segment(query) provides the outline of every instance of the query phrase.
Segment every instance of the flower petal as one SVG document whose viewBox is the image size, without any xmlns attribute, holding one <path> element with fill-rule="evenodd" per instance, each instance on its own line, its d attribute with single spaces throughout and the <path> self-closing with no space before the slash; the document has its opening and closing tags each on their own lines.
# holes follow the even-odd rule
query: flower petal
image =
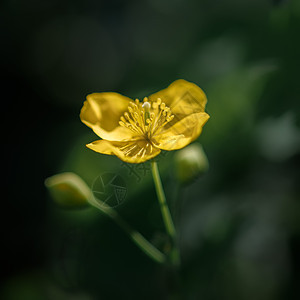
<svg viewBox="0 0 300 300">
<path fill-rule="evenodd" d="M 180 149 L 186 146 L 197 138 L 202 132 L 202 128 L 209 118 L 208 114 L 204 112 L 198 112 L 200 113 L 195 113 L 188 116 L 177 122 L 172 126 L 160 132 L 153 136 L 151 140 L 154 146 L 160 149 L 165 150 L 175 150 Z"/>
<path fill-rule="evenodd" d="M 182 119 L 187 116 L 195 113 L 204 112 L 207 99 L 205 94 L 200 87 L 193 83 L 181 79 L 175 81 L 165 89 L 162 90 L 150 96 L 149 99 L 154 102 L 159 98 L 168 106 L 177 119 Z"/>
<path fill-rule="evenodd" d="M 123 161 L 130 163 L 141 163 L 153 158 L 158 155 L 161 151 L 157 148 L 152 145 L 149 141 L 143 139 L 143 140 L 124 142 L 111 141 L 101 140 L 95 141 L 87 145 L 87 147 L 99 153 L 111 155 L 115 155 Z"/>
<path fill-rule="evenodd" d="M 118 141 L 129 140 L 133 138 L 134 133 L 128 129 L 119 125 L 120 118 L 128 108 L 129 103 L 133 100 L 117 93 L 109 92 L 107 93 L 94 93 L 87 96 L 87 100 L 85 101 L 80 114 L 81 121 L 89 127 L 100 137 L 107 140 Z"/>
</svg>

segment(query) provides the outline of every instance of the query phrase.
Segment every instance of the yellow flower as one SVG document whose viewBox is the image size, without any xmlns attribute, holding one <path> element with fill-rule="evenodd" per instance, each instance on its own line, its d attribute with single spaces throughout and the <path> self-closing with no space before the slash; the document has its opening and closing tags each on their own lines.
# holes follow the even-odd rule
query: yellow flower
<svg viewBox="0 0 300 300">
<path fill-rule="evenodd" d="M 193 141 L 200 135 L 202 128 L 209 118 L 208 114 L 204 112 L 207 99 L 203 91 L 195 84 L 182 80 L 177 80 L 168 87 L 146 98 L 141 102 L 137 99 L 134 101 L 120 94 L 111 92 L 95 93 L 88 95 L 80 114 L 81 121 L 91 128 L 101 139 L 88 144 L 87 147 L 102 154 L 115 155 L 123 161 L 131 163 L 141 163 L 157 156 L 163 150 L 176 150 L 184 147 Z"/>
</svg>

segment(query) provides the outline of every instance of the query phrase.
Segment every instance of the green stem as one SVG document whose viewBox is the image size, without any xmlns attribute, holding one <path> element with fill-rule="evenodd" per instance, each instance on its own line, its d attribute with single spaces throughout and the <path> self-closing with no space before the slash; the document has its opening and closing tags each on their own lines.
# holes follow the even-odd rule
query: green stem
<svg viewBox="0 0 300 300">
<path fill-rule="evenodd" d="M 88 201 L 91 205 L 95 207 L 108 216 L 117 223 L 124 232 L 128 234 L 132 241 L 146 254 L 155 261 L 159 263 L 164 263 L 166 259 L 165 255 L 156 248 L 137 231 L 132 228 L 125 220 L 121 218 L 119 214 L 112 208 L 100 200 L 96 199 L 92 195 Z"/>
<path fill-rule="evenodd" d="M 161 210 L 162 216 L 166 229 L 166 230 L 172 241 L 173 246 L 171 251 L 170 254 L 170 258 L 174 265 L 179 265 L 179 253 L 177 245 L 177 239 L 175 227 L 172 219 L 170 211 L 167 204 L 166 199 L 158 169 L 157 163 L 153 160 L 151 163 L 151 168 L 155 186 L 156 191 Z"/>
</svg>

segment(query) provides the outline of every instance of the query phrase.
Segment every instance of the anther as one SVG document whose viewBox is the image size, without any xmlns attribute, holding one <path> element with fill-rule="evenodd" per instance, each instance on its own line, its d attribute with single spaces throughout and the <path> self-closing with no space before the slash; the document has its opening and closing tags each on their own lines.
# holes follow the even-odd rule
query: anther
<svg viewBox="0 0 300 300">
<path fill-rule="evenodd" d="M 155 109 L 157 109 L 158 105 L 157 102 L 153 102 L 152 104 L 152 108 Z"/>
<path fill-rule="evenodd" d="M 125 118 L 129 121 L 130 118 L 128 113 L 126 111 L 124 114 Z"/>
</svg>

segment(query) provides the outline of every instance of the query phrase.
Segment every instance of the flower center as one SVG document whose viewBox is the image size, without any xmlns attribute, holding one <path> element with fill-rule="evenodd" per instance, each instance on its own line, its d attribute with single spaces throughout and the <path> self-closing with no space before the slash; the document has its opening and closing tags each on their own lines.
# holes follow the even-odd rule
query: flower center
<svg viewBox="0 0 300 300">
<path fill-rule="evenodd" d="M 139 135 L 143 135 L 145 138 L 150 140 L 152 136 L 159 132 L 166 124 L 173 120 L 174 116 L 169 108 L 162 102 L 159 97 L 156 102 L 148 102 L 148 98 L 144 98 L 143 104 L 137 99 L 129 104 L 128 109 L 120 119 L 119 123 L 120 125 L 129 129 L 135 133 Z"/>
</svg>

